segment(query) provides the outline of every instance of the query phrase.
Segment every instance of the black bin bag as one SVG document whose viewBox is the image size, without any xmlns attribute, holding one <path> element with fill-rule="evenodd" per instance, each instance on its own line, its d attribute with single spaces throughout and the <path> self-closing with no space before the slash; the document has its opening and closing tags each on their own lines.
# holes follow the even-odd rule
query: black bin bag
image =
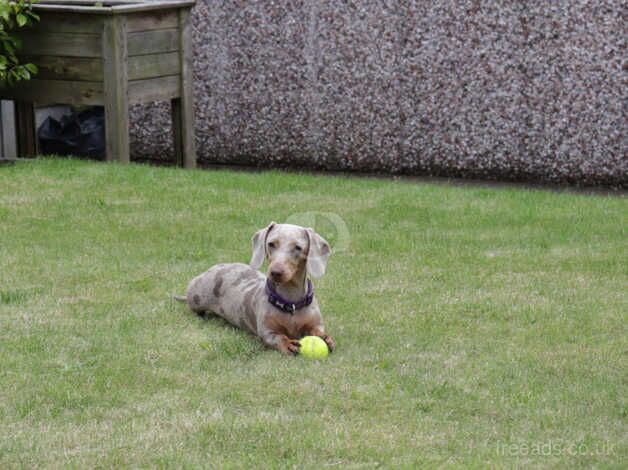
<svg viewBox="0 0 628 470">
<path fill-rule="evenodd" d="M 105 131 L 104 108 L 100 106 L 87 109 L 79 113 L 63 116 L 60 122 L 51 117 L 46 118 L 38 130 L 38 135 L 41 153 L 46 154 L 69 155 L 97 158 L 103 158 L 105 154 Z"/>
</svg>

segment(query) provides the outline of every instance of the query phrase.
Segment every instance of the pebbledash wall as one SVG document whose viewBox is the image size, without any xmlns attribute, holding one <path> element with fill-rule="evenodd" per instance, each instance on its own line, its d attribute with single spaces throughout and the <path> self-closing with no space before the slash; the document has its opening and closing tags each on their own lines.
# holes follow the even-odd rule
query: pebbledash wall
<svg viewBox="0 0 628 470">
<path fill-rule="evenodd" d="M 273 166 L 287 166 L 412 174 L 473 177 L 628 187 L 628 138 L 626 112 L 628 63 L 625 24 L 628 8 L 618 0 L 352 1 L 333 0 L 227 1 L 198 0 L 194 15 L 196 131 L 199 158 L 204 162 Z M 171 153 L 167 104 L 133 107 L 132 149 L 135 157 L 153 158 Z"/>
</svg>

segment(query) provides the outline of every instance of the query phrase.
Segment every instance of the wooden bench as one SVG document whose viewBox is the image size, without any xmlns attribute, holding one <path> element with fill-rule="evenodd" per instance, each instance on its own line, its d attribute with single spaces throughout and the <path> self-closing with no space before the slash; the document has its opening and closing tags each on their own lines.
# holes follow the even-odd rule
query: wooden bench
<svg viewBox="0 0 628 470">
<path fill-rule="evenodd" d="M 42 19 L 36 26 L 20 33 L 23 44 L 20 54 L 24 60 L 35 63 L 40 71 L 32 80 L 19 82 L 15 87 L 0 88 L 0 99 L 15 100 L 18 156 L 27 157 L 37 154 L 37 142 L 33 106 L 59 103 L 75 105 L 103 105 L 105 110 L 106 136 L 106 160 L 124 162 L 130 161 L 129 140 L 129 104 L 170 99 L 174 138 L 176 163 L 186 167 L 196 166 L 193 100 L 191 8 L 195 0 L 170 0 L 158 1 L 134 0 L 105 0 L 101 2 L 77 0 L 42 0 L 33 7 Z"/>
</svg>

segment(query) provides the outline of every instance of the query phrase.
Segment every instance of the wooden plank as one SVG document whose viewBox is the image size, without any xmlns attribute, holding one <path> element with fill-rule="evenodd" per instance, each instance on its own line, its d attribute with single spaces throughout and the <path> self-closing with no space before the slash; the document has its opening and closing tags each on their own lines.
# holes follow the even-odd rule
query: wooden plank
<svg viewBox="0 0 628 470">
<path fill-rule="evenodd" d="M 177 51 L 179 47 L 178 28 L 172 28 L 163 30 L 129 33 L 128 38 L 128 52 L 129 56 L 133 56 L 147 54 L 171 52 Z"/>
<path fill-rule="evenodd" d="M 129 82 L 129 99 L 131 103 L 138 103 L 162 100 L 167 100 L 178 97 L 180 93 L 180 75 L 169 76 L 143 80 L 135 80 Z"/>
<path fill-rule="evenodd" d="M 29 34 L 33 34 L 45 32 L 72 33 L 85 33 L 100 34 L 102 33 L 104 17 L 100 15 L 63 13 L 46 12 L 41 14 L 41 21 L 33 25 L 29 30 Z"/>
<path fill-rule="evenodd" d="M 0 114 L 1 120 L 0 124 L 1 144 L 2 148 L 0 154 L 2 159 L 13 159 L 17 158 L 17 144 L 16 137 L 15 114 L 14 103 L 11 101 L 0 101 Z"/>
<path fill-rule="evenodd" d="M 195 0 L 150 1 L 142 0 L 123 0 L 105 1 L 96 7 L 96 1 L 54 0 L 48 0 L 36 3 L 33 7 L 39 13 L 44 12 L 85 13 L 103 15 L 108 15 L 121 13 L 142 12 L 160 10 L 167 8 L 173 8 L 190 7 L 194 5 Z"/>
<path fill-rule="evenodd" d="M 162 1 L 138 2 L 134 4 L 122 4 L 113 6 L 112 10 L 114 14 L 118 14 L 136 12 L 144 12 L 154 10 L 159 10 L 167 8 L 190 8 L 195 4 L 195 0 L 177 0 L 175 1 Z"/>
<path fill-rule="evenodd" d="M 23 43 L 21 53 L 25 55 L 51 55 L 75 57 L 102 57 L 102 48 L 100 36 L 95 34 L 71 33 L 30 33 L 22 33 L 19 35 Z"/>
<path fill-rule="evenodd" d="M 0 98 L 36 102 L 41 105 L 59 103 L 77 105 L 81 104 L 90 105 L 103 105 L 103 86 L 101 82 L 92 82 L 49 80 L 32 79 L 28 81 L 23 81 L 11 88 L 0 88 Z"/>
<path fill-rule="evenodd" d="M 169 10 L 140 13 L 132 13 L 127 16 L 127 32 L 137 32 L 163 29 L 176 28 L 178 27 L 178 17 L 176 8 Z"/>
<path fill-rule="evenodd" d="M 140 6 L 157 6 L 161 8 L 166 6 L 173 7 L 180 7 L 187 6 L 191 7 L 195 2 L 195 0 L 104 0 L 99 2 L 102 8 L 121 5 Z M 94 6 L 98 0 L 41 0 L 33 5 L 36 9 L 45 6 L 58 5 L 58 6 L 71 8 L 77 6 Z"/>
<path fill-rule="evenodd" d="M 54 5 L 71 8 L 77 6 L 94 7 L 97 2 L 100 3 L 99 8 L 105 8 L 117 5 L 132 4 L 142 3 L 147 0 L 106 0 L 102 1 L 94 0 L 41 0 L 33 5 L 36 8 L 40 8 L 43 6 L 50 6 Z"/>
<path fill-rule="evenodd" d="M 42 14 L 51 12 L 66 13 L 79 14 L 102 15 L 110 16 L 113 12 L 111 7 L 99 7 L 82 5 L 70 5 L 72 6 L 64 5 L 42 4 L 33 5 L 34 9 L 38 14 Z"/>
<path fill-rule="evenodd" d="M 34 5 L 34 9 L 39 13 L 44 12 L 85 13 L 103 15 L 122 14 L 136 12 L 144 12 L 172 8 L 190 7 L 194 5 L 195 0 L 159 1 L 133 1 L 103 2 L 103 6 L 95 6 L 95 2 L 74 2 L 70 1 L 54 2 L 47 1 Z"/>
<path fill-rule="evenodd" d="M 125 16 L 114 16 L 107 19 L 105 23 L 103 41 L 104 71 L 106 151 L 106 160 L 110 161 L 115 160 L 125 163 L 130 162 L 129 139 L 129 99 L 127 57 L 127 43 L 126 20 Z"/>
<path fill-rule="evenodd" d="M 195 133 L 194 105 L 193 92 L 193 49 L 191 15 L 189 9 L 179 9 L 179 44 L 181 71 L 180 112 L 180 117 L 178 126 L 180 130 L 180 140 L 178 146 L 182 155 L 182 161 L 179 161 L 187 168 L 194 168 L 196 164 Z"/>
<path fill-rule="evenodd" d="M 37 79 L 67 80 L 74 81 L 101 81 L 103 78 L 103 60 L 99 58 L 67 57 L 49 56 L 24 56 L 24 61 L 36 63 L 39 69 L 36 75 Z"/>
<path fill-rule="evenodd" d="M 66 14 L 88 14 L 101 16 L 114 14 L 112 8 L 119 5 L 127 5 L 131 6 L 143 3 L 143 0 L 118 0 L 97 2 L 96 0 L 91 1 L 87 0 L 45 0 L 34 4 L 33 7 L 36 12 L 40 14 L 44 14 L 52 12 L 56 12 Z"/>
<path fill-rule="evenodd" d="M 37 153 L 37 141 L 35 125 L 35 121 L 34 106 L 32 102 L 18 101 L 15 104 L 15 117 L 17 126 L 17 153 L 20 158 L 33 158 Z"/>
<path fill-rule="evenodd" d="M 177 74 L 179 71 L 179 55 L 176 51 L 169 53 L 144 55 L 129 57 L 129 80 L 135 80 L 160 77 Z"/>
<path fill-rule="evenodd" d="M 36 63 L 39 68 L 37 79 L 84 81 L 99 81 L 103 79 L 103 60 L 99 58 L 60 57 L 52 56 L 23 56 L 24 60 Z M 129 80 L 137 80 L 177 74 L 180 68 L 179 61 L 179 56 L 177 52 L 161 54 L 153 54 L 130 57 L 128 61 L 128 74 Z"/>
</svg>

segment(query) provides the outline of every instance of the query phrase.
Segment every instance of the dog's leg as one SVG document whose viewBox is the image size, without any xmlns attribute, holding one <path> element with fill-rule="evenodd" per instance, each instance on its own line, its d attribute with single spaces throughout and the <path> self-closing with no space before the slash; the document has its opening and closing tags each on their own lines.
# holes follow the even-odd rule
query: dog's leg
<svg viewBox="0 0 628 470">
<path fill-rule="evenodd" d="M 297 355 L 300 349 L 300 345 L 299 341 L 295 339 L 291 339 L 287 336 L 283 334 L 278 334 L 270 331 L 264 333 L 261 338 L 264 344 L 272 348 L 276 349 L 285 354 L 290 355 Z"/>
</svg>

